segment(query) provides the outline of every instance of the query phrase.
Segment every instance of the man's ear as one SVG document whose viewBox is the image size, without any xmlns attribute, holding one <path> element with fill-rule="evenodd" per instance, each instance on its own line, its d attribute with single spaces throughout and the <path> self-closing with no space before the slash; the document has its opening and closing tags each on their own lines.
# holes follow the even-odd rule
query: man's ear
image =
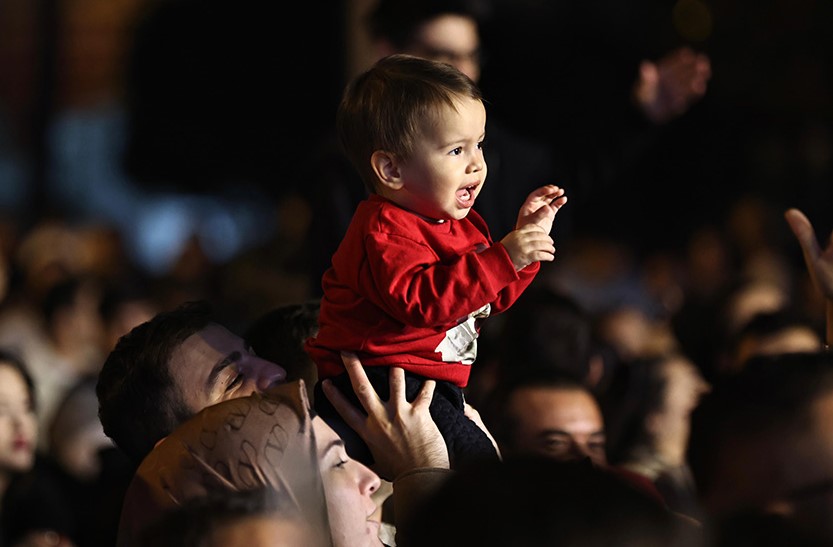
<svg viewBox="0 0 833 547">
<path fill-rule="evenodd" d="M 381 185 L 386 188 L 393 190 L 401 189 L 403 185 L 399 171 L 398 160 L 395 154 L 377 149 L 371 156 L 371 165 Z"/>
</svg>

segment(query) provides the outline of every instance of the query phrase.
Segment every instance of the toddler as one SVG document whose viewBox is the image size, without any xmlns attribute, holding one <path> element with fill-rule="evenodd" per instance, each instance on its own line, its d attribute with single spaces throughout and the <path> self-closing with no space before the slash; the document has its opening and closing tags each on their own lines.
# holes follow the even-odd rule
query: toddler
<svg viewBox="0 0 833 547">
<path fill-rule="evenodd" d="M 521 206 L 515 229 L 495 244 L 486 225 L 473 208 L 486 180 L 487 168 L 483 154 L 486 114 L 482 95 L 474 82 L 449 64 L 398 54 L 383 58 L 347 86 L 336 117 L 340 142 L 366 184 L 370 196 L 359 205 L 323 279 L 318 334 L 306 341 L 306 349 L 317 365 L 319 379 L 314 392 L 315 410 L 341 434 L 352 457 L 371 465 L 370 454 L 357 435 L 342 422 L 321 389 L 320 382 L 328 378 L 358 406 L 340 357 L 341 350 L 357 353 L 380 396 L 387 398 L 389 367 L 402 367 L 406 373 L 406 396 L 412 401 L 427 377 L 437 382 L 430 412 L 448 446 L 452 468 L 474 458 L 499 458 L 490 437 L 465 415 L 464 390 L 475 358 L 480 322 L 488 316 L 508 309 L 535 277 L 542 261 L 553 261 L 555 250 L 550 232 L 556 211 L 568 201 L 562 188 L 549 184 L 533 191 Z"/>
</svg>

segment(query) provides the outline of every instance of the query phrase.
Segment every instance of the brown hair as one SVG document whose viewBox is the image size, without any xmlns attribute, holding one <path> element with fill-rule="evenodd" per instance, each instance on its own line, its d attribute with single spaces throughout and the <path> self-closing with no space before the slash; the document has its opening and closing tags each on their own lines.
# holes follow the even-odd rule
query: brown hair
<svg viewBox="0 0 833 547">
<path fill-rule="evenodd" d="M 474 82 L 451 65 L 404 54 L 395 54 L 379 60 L 374 66 L 351 81 L 346 88 L 337 113 L 337 128 L 341 146 L 364 181 L 369 192 L 376 192 L 376 176 L 369 161 L 374 151 L 383 150 L 407 159 L 423 131 L 426 122 L 434 121 L 440 108 L 446 106 L 455 108 L 455 99 L 465 97 L 483 101 L 481 92 Z"/>
</svg>

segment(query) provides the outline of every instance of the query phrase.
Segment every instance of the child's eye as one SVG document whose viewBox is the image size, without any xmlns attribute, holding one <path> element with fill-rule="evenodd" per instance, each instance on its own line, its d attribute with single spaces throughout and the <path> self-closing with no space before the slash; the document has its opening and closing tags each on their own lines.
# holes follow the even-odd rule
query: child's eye
<svg viewBox="0 0 833 547">
<path fill-rule="evenodd" d="M 450 151 L 450 155 L 454 155 L 456 156 L 461 154 L 462 152 L 462 147 L 457 147 Z"/>
<path fill-rule="evenodd" d="M 334 466 L 337 468 L 344 468 L 348 462 L 348 460 L 341 460 Z"/>
<path fill-rule="evenodd" d="M 486 141 L 481 141 L 477 144 L 477 148 L 481 150 L 484 148 L 485 142 Z"/>
</svg>

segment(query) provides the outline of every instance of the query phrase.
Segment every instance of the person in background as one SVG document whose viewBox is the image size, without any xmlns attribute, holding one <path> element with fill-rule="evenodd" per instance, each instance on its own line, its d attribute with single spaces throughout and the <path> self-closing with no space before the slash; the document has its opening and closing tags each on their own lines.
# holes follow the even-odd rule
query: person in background
<svg viewBox="0 0 833 547">
<path fill-rule="evenodd" d="M 68 389 L 80 378 L 86 374 L 95 373 L 100 365 L 102 357 L 100 353 L 101 327 L 96 307 L 100 296 L 98 279 L 84 274 L 64 271 L 45 287 L 38 300 L 26 302 L 23 293 L 17 293 L 18 300 L 14 306 L 5 309 L 4 319 L 0 319 L 0 345 L 14 350 L 24 359 L 33 377 L 38 394 L 39 449 L 48 450 L 48 429 L 58 404 Z"/>
<path fill-rule="evenodd" d="M 597 465 L 606 465 L 606 439 L 605 426 L 601 409 L 594 395 L 584 383 L 572 376 L 556 370 L 540 370 L 505 380 L 492 392 L 484 409 L 484 420 L 495 436 L 502 454 L 507 458 L 524 455 L 535 455 L 564 460 L 588 458 Z"/>
<path fill-rule="evenodd" d="M 257 357 L 249 352 L 244 341 L 216 322 L 209 303 L 202 301 L 185 303 L 174 309 L 161 312 L 123 337 L 112 351 L 99 374 L 96 390 L 99 403 L 99 415 L 106 433 L 128 457 L 135 469 L 156 444 L 180 424 L 207 406 L 226 400 L 242 397 L 284 383 L 285 371 L 277 365 Z M 322 387 L 336 409 L 371 448 L 379 473 L 392 478 L 406 505 L 409 499 L 429 490 L 444 478 L 449 466 L 448 453 L 428 410 L 434 387 L 433 381 L 426 382 L 419 394 L 412 402 L 406 402 L 404 392 L 404 372 L 398 368 L 393 369 L 387 397 L 383 401 L 372 388 L 356 355 L 343 355 L 344 364 L 359 397 L 360 408 L 351 404 L 340 391 L 325 383 Z"/>
<path fill-rule="evenodd" d="M 122 451 L 117 448 L 105 434 L 98 416 L 98 403 L 95 390 L 97 376 L 89 375 L 82 378 L 68 390 L 58 405 L 49 429 L 49 450 L 44 453 L 38 471 L 41 480 L 50 483 L 67 501 L 66 506 L 75 524 L 74 538 L 79 547 L 112 547 L 115 543 L 120 508 L 123 497 L 135 468 Z"/>
<path fill-rule="evenodd" d="M 484 408 L 484 421 L 489 430 L 493 431 L 504 461 L 527 457 L 544 457 L 559 461 L 589 460 L 596 467 L 603 468 L 650 496 L 659 506 L 668 507 L 665 499 L 649 478 L 619 465 L 611 465 L 607 458 L 607 437 L 603 411 L 597 398 L 586 384 L 572 376 L 556 369 L 551 368 L 527 371 L 501 383 L 490 395 Z"/>
<path fill-rule="evenodd" d="M 698 496 L 686 457 L 690 428 L 690 416 L 700 399 L 710 388 L 697 367 L 684 355 L 673 352 L 638 358 L 619 368 L 601 401 L 607 433 L 607 455 L 609 463 L 642 475 L 651 480 L 671 510 L 701 520 Z"/>
<path fill-rule="evenodd" d="M 321 419 L 310 414 L 310 405 L 302 380 L 279 385 L 264 392 L 229 400 L 207 407 L 179 426 L 152 450 L 139 467 L 126 495 L 119 530 L 118 546 L 141 545 L 138 541 L 145 529 L 174 509 L 193 499 L 215 494 L 267 487 L 292 500 L 292 508 L 301 515 L 314 536 L 309 545 L 363 546 L 380 545 L 377 505 L 370 496 L 379 485 L 379 478 L 372 471 L 349 458 L 336 434 Z"/>
<path fill-rule="evenodd" d="M 245 395 L 283 382 L 286 374 L 284 369 L 251 353 L 244 340 L 215 321 L 210 304 L 205 301 L 185 302 L 174 309 L 158 313 L 150 320 L 135 327 L 121 338 L 105 360 L 98 375 L 96 387 L 100 419 L 105 432 L 136 466 L 156 444 L 179 424 L 206 406 L 224 400 Z"/>
<path fill-rule="evenodd" d="M 823 300 L 826 318 L 825 345 L 821 351 L 752 356 L 739 371 L 717 382 L 692 415 L 692 429 L 688 456 L 714 546 L 748 544 L 817 546 L 829 544 L 833 539 L 830 515 L 833 510 L 829 493 L 831 480 L 830 427 L 833 404 L 833 354 L 829 350 L 833 337 L 833 234 L 824 249 L 820 245 L 811 222 L 800 209 L 785 210 L 784 217 L 801 248 L 808 275 Z"/>
<path fill-rule="evenodd" d="M 74 523 L 68 513 L 67 505 L 70 501 L 65 499 L 47 483 L 40 480 L 37 450 L 38 424 L 36 409 L 36 393 L 33 381 L 24 363 L 16 354 L 4 349 L 0 353 L 0 544 L 11 547 L 45 547 L 49 546 L 77 547 L 71 536 L 74 531 Z"/>
<path fill-rule="evenodd" d="M 381 546 L 379 512 L 372 495 L 381 482 L 379 476 L 347 455 L 344 443 L 322 419 L 312 413 L 303 380 L 278 385 L 269 390 L 209 406 L 181 425 L 163 441 L 158 444 L 140 466 L 126 496 L 119 533 L 119 546 L 135 545 L 137 538 L 178 509 L 199 498 L 261 488 L 271 489 L 289 505 L 278 516 L 294 518 L 300 516 L 310 537 L 305 545 L 343 547 Z M 406 502 L 398 505 L 397 517 L 410 514 Z M 399 535 L 397 527 L 396 544 L 406 546 L 408 541 Z M 421 498 L 410 495 L 400 501 L 414 503 Z"/>
<path fill-rule="evenodd" d="M 318 378 L 315 364 L 304 349 L 305 340 L 318 332 L 318 316 L 320 305 L 320 299 L 311 299 L 300 303 L 283 305 L 268 311 L 255 319 L 247 328 L 242 337 L 249 343 L 256 354 L 272 362 L 280 363 L 286 371 L 286 381 L 303 379 L 312 399 L 312 390 Z"/>
</svg>

